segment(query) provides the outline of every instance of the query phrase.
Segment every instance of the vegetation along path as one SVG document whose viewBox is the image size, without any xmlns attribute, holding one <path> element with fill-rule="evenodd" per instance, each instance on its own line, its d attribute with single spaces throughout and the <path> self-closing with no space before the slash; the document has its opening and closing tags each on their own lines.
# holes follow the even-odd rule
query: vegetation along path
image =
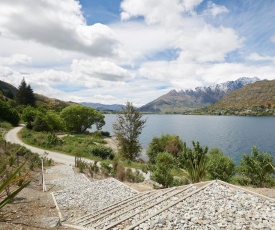
<svg viewBox="0 0 275 230">
<path fill-rule="evenodd" d="M 62 163 L 68 165 L 74 165 L 75 163 L 75 157 L 64 154 L 58 152 L 50 151 L 28 145 L 21 141 L 19 137 L 18 138 L 18 133 L 23 127 L 24 126 L 20 126 L 10 130 L 5 136 L 5 140 L 12 143 L 19 144 L 27 148 L 33 152 L 35 152 L 41 155 L 45 154 L 46 151 L 47 153 L 47 157 L 51 158 L 56 162 Z M 91 160 L 85 159 L 85 161 L 89 163 L 93 163 L 93 161 Z"/>
</svg>

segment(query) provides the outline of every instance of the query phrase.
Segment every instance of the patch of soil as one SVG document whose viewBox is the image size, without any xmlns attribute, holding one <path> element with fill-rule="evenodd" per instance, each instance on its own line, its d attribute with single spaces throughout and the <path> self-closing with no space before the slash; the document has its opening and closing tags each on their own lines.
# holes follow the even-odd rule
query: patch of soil
<svg viewBox="0 0 275 230">
<path fill-rule="evenodd" d="M 7 230 L 22 229 L 20 230 L 45 229 L 52 229 L 51 225 L 48 219 L 57 219 L 59 216 L 51 194 L 52 191 L 43 192 L 42 189 L 41 177 L 41 173 L 37 173 L 33 175 L 33 180 L 29 186 L 21 191 L 11 204 L 6 205 L 3 209 L 4 212 L 9 214 L 2 220 L 0 220 L 0 229 Z M 58 226 L 53 229 L 71 229 L 66 227 Z"/>
</svg>

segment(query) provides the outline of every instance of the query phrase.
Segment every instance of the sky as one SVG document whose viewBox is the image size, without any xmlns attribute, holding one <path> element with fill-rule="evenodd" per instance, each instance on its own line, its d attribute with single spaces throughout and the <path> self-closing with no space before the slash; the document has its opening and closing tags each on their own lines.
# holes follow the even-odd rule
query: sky
<svg viewBox="0 0 275 230">
<path fill-rule="evenodd" d="M 252 77 L 256 76 L 261 79 L 275 79 L 275 0 L 269 0 L 260 1 L 250 0 L 89 0 L 0 0 L 0 80 L 10 83 L 18 88 L 23 77 L 36 93 L 66 101 L 99 103 L 106 104 L 124 104 L 128 101 L 137 106 L 141 106 L 174 89 L 193 89 L 200 86 L 208 86 L 244 77 Z"/>
</svg>

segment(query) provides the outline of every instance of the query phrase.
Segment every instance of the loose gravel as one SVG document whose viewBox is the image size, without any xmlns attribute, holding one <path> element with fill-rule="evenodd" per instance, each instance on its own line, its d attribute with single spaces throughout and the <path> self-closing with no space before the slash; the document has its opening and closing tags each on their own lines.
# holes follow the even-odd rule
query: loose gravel
<svg viewBox="0 0 275 230">
<path fill-rule="evenodd" d="M 123 200 L 135 195 L 137 192 L 120 182 L 113 178 L 103 179 L 105 180 L 89 181 L 83 174 L 74 174 L 73 169 L 69 166 L 62 166 L 54 167 L 48 170 L 47 173 L 60 173 L 68 176 L 67 177 L 55 180 L 47 181 L 47 184 L 57 185 L 65 189 L 54 192 L 54 195 L 60 209 L 62 210 L 79 209 L 86 212 L 93 212 L 101 209 L 105 207 Z"/>
<path fill-rule="evenodd" d="M 152 229 L 262 229 L 271 230 L 275 229 L 275 201 L 270 200 L 250 194 L 242 190 L 235 189 L 216 182 L 211 185 L 187 198 L 181 202 L 146 221 L 133 229 L 135 230 Z"/>
</svg>

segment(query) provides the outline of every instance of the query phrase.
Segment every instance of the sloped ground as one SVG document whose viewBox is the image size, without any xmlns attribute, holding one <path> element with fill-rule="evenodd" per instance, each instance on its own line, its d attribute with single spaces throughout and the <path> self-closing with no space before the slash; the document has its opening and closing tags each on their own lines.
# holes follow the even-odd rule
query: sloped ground
<svg viewBox="0 0 275 230">
<path fill-rule="evenodd" d="M 61 167 L 53 168 L 47 171 L 47 174 L 55 174 L 60 169 L 59 173 L 63 173 L 63 175 L 67 175 L 67 177 L 47 181 L 48 186 L 54 185 L 61 189 L 53 193 L 59 208 L 60 208 L 64 221 L 69 220 L 78 216 L 88 212 L 93 212 L 104 208 L 110 205 L 121 201 L 133 196 L 139 192 L 134 190 L 113 178 L 110 178 L 102 180 L 91 181 L 86 177 L 82 174 L 75 174 L 72 168 L 68 166 L 63 166 Z"/>
<path fill-rule="evenodd" d="M 57 165 L 48 170 L 45 176 L 47 184 L 47 192 L 42 192 L 41 175 L 38 171 L 36 178 L 31 185 L 20 193 L 16 201 L 24 201 L 20 204 L 9 204 L 5 209 L 11 212 L 5 222 L 0 222 L 0 229 L 72 229 L 76 226 L 80 229 L 199 229 L 275 229 L 275 207 L 274 200 L 244 191 L 237 187 L 220 182 L 204 183 L 188 186 L 143 192 L 138 193 L 112 179 L 108 179 L 90 183 L 82 174 L 76 174 L 72 168 L 64 165 Z M 58 226 L 59 215 L 52 197 L 53 191 L 56 195 L 62 216 L 61 219 L 63 226 Z M 271 197 L 275 196 L 275 189 L 260 188 L 260 189 L 248 188 L 260 192 Z M 87 182 L 91 184 L 95 183 L 92 190 L 85 190 Z M 123 196 L 120 191 L 129 191 L 129 196 Z M 77 199 L 82 192 L 84 199 Z M 94 196 L 95 199 L 91 199 L 90 204 L 87 200 Z M 70 193 L 70 184 L 74 184 Z M 110 183 L 113 187 L 105 186 Z M 113 197 L 120 197 L 116 201 Z M 68 198 L 68 202 L 62 202 Z M 121 185 L 123 189 L 119 190 Z"/>
<path fill-rule="evenodd" d="M 262 229 L 271 230 L 275 229 L 275 200 L 273 199 L 249 192 L 238 187 L 219 181 L 213 181 L 201 187 L 193 185 L 184 187 L 173 188 L 139 194 L 132 198 L 101 210 L 74 220 L 70 223 L 82 229 L 133 229 L 137 230 L 154 229 L 251 229 Z"/>
</svg>

